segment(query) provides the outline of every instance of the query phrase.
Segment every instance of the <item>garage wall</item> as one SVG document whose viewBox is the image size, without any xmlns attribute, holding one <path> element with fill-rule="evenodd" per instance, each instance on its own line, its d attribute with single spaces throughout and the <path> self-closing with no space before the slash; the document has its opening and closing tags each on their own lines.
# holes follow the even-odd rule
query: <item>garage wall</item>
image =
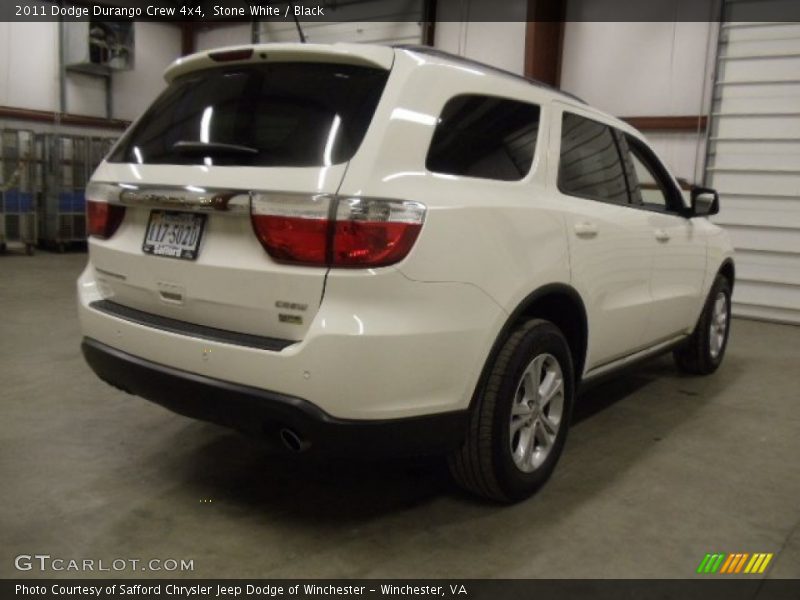
<svg viewBox="0 0 800 600">
<path fill-rule="evenodd" d="M 722 25 L 717 78 L 714 88 L 714 100 L 708 161 L 708 183 L 719 190 L 721 197 L 721 212 L 714 220 L 728 230 L 736 248 L 737 280 L 733 301 L 736 314 L 764 319 L 800 323 L 800 23 L 737 23 L 727 22 Z"/>
<path fill-rule="evenodd" d="M 381 44 L 420 44 L 422 40 L 422 31 L 421 14 L 417 13 L 413 16 L 418 17 L 421 21 L 400 21 L 396 22 L 382 21 L 352 22 L 324 23 L 300 23 L 308 43 L 330 43 L 341 42 Z M 300 41 L 295 23 L 275 22 L 260 23 L 260 41 L 265 42 L 295 42 Z"/>
<path fill-rule="evenodd" d="M 385 44 L 418 44 L 422 42 L 423 0 L 371 0 L 370 5 L 358 4 L 337 6 L 333 4 L 326 8 L 326 17 L 335 21 L 318 22 L 301 20 L 300 25 L 308 43 L 332 43 L 339 42 Z M 232 25 L 200 30 L 196 41 L 198 51 L 224 46 L 251 43 L 252 29 L 251 24 L 232 24 Z M 260 42 L 300 42 L 297 27 L 293 21 L 269 20 L 259 23 L 258 34 Z"/>
<path fill-rule="evenodd" d="M 252 29 L 250 23 L 237 23 L 232 25 L 217 26 L 213 28 L 202 29 L 198 30 L 195 39 L 195 47 L 197 51 L 202 51 L 220 47 L 244 44 L 250 44 L 252 35 Z"/>
<path fill-rule="evenodd" d="M 0 22 L 0 105 L 21 107 L 40 110 L 58 110 L 58 24 L 51 22 L 24 22 L 18 23 Z"/>
<path fill-rule="evenodd" d="M 617 116 L 677 116 L 707 115 L 714 62 L 718 24 L 705 22 L 566 22 L 561 77 L 561 89 L 575 94 L 589 103 Z M 705 134 L 699 131 L 693 133 L 645 132 L 658 153 L 676 175 L 692 182 L 702 182 Z"/>
<path fill-rule="evenodd" d="M 338 7 L 333 3 L 326 11 L 327 18 L 334 18 L 336 22 L 300 22 L 308 42 L 317 43 L 331 43 L 339 41 L 358 43 L 389 44 L 418 44 L 422 43 L 423 0 L 374 0 L 369 4 L 343 4 Z M 292 42 L 299 41 L 297 30 L 293 22 L 267 21 L 260 24 L 260 36 L 261 41 Z"/>
<path fill-rule="evenodd" d="M 58 22 L 24 22 L 20 23 L 0 22 L 0 105 L 59 112 L 58 31 Z M 137 22 L 135 26 L 136 45 L 135 66 L 133 70 L 114 74 L 112 84 L 113 118 L 134 119 L 163 88 L 164 84 L 161 74 L 168 64 L 180 56 L 180 33 L 177 27 L 161 23 Z M 67 80 L 67 108 L 69 113 L 105 117 L 105 86 L 102 79 L 78 74 L 69 74 Z"/>
<path fill-rule="evenodd" d="M 113 110 L 115 118 L 132 120 L 139 116 L 164 88 L 166 84 L 163 78 L 163 73 L 167 66 L 181 56 L 181 41 L 180 30 L 175 26 L 163 23 L 150 23 L 136 22 L 136 46 L 135 69 L 118 73 L 113 76 Z"/>
<path fill-rule="evenodd" d="M 523 74 L 526 28 L 527 0 L 509 0 L 493 3 L 482 0 L 439 0 L 437 7 L 437 21 L 435 31 L 435 48 L 484 62 L 518 74 Z M 479 22 L 480 18 L 491 19 L 484 22 Z"/>
</svg>

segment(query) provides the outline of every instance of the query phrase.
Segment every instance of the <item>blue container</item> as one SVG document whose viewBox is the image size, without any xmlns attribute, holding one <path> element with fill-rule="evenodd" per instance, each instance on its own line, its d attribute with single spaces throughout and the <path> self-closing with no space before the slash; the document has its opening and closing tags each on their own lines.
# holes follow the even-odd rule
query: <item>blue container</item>
<svg viewBox="0 0 800 600">
<path fill-rule="evenodd" d="M 81 213 L 85 212 L 85 194 L 84 190 L 80 190 L 73 193 L 72 204 L 72 211 L 76 213 Z"/>
<path fill-rule="evenodd" d="M 19 194 L 19 208 L 20 212 L 25 213 L 29 213 L 34 212 L 34 203 L 33 194 L 29 192 L 23 192 Z"/>
<path fill-rule="evenodd" d="M 5 195 L 5 202 L 4 211 L 7 213 L 15 213 L 19 212 L 20 195 L 18 190 L 8 190 Z"/>
<path fill-rule="evenodd" d="M 72 208 L 72 192 L 60 192 L 58 196 L 58 211 L 62 213 L 67 213 L 71 212 Z"/>
</svg>

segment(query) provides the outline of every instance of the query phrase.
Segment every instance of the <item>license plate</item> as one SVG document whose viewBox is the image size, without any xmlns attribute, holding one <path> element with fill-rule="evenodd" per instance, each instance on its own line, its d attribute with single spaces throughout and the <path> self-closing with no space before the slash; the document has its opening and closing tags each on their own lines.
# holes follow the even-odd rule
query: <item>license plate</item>
<svg viewBox="0 0 800 600">
<path fill-rule="evenodd" d="M 189 260 L 197 259 L 199 245 L 201 240 L 206 218 L 206 214 L 153 210 L 150 214 L 145 237 L 142 248 L 143 252 L 154 255 Z"/>
</svg>

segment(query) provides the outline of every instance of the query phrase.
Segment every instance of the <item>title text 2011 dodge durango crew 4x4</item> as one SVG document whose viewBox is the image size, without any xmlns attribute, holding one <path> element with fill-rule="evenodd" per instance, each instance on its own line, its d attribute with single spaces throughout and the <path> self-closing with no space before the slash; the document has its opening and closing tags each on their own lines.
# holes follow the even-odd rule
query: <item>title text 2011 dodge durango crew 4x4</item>
<svg viewBox="0 0 800 600">
<path fill-rule="evenodd" d="M 176 61 L 165 73 L 169 86 L 98 167 L 87 190 L 90 261 L 78 283 L 84 357 L 100 379 L 179 413 L 279 439 L 292 450 L 326 454 L 445 453 L 457 482 L 473 492 L 505 502 L 526 498 L 548 478 L 564 446 L 576 389 L 581 383 L 648 356 L 672 349 L 679 369 L 693 374 L 710 374 L 720 364 L 727 344 L 734 270 L 729 238 L 705 217 L 719 210 L 715 191 L 696 187 L 690 201 L 638 131 L 570 96 L 516 76 L 428 48 L 345 45 L 280 44 L 238 47 L 199 53 Z"/>
</svg>

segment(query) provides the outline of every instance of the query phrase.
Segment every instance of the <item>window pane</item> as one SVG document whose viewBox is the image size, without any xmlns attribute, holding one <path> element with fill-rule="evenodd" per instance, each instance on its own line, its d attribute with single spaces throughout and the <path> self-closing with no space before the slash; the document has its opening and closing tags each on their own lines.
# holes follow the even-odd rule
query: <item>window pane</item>
<svg viewBox="0 0 800 600">
<path fill-rule="evenodd" d="M 140 122 L 121 144 L 110 160 L 114 162 L 138 162 L 158 164 L 203 164 L 209 154 L 215 164 L 253 166 L 319 166 L 347 161 L 353 156 L 365 134 L 383 90 L 389 72 L 378 69 L 346 65 L 307 63 L 272 63 L 253 66 L 209 69 L 188 74 L 175 80 L 148 110 Z M 248 147 L 252 152 L 221 147 L 206 149 L 198 146 L 204 143 Z M 190 148 L 176 149 L 177 142 L 190 142 Z"/>
<path fill-rule="evenodd" d="M 621 155 L 630 197 L 629 201 L 631 205 L 641 206 L 643 203 L 641 189 L 636 183 L 637 181 L 636 168 L 633 161 L 633 156 L 625 134 L 616 129 L 612 129 L 616 141 Z"/>
<path fill-rule="evenodd" d="M 627 159 L 626 166 L 630 165 L 627 170 L 629 184 L 633 203 L 665 208 L 668 206 L 667 194 L 658 179 L 646 164 L 639 158 L 635 146 L 629 148 L 625 134 L 619 134 L 620 147 Z"/>
<path fill-rule="evenodd" d="M 475 95 L 462 95 L 449 100 L 443 110 L 431 142 L 426 161 L 426 168 L 435 172 L 474 177 L 509 181 L 522 179 L 531 168 L 539 126 L 539 106 L 501 98 Z"/>
<path fill-rule="evenodd" d="M 628 195 L 625 177 L 614 137 L 609 127 L 594 121 L 568 113 L 564 113 L 562 124 L 561 147 L 558 182 L 562 193 L 622 204 L 629 204 Z"/>
</svg>

